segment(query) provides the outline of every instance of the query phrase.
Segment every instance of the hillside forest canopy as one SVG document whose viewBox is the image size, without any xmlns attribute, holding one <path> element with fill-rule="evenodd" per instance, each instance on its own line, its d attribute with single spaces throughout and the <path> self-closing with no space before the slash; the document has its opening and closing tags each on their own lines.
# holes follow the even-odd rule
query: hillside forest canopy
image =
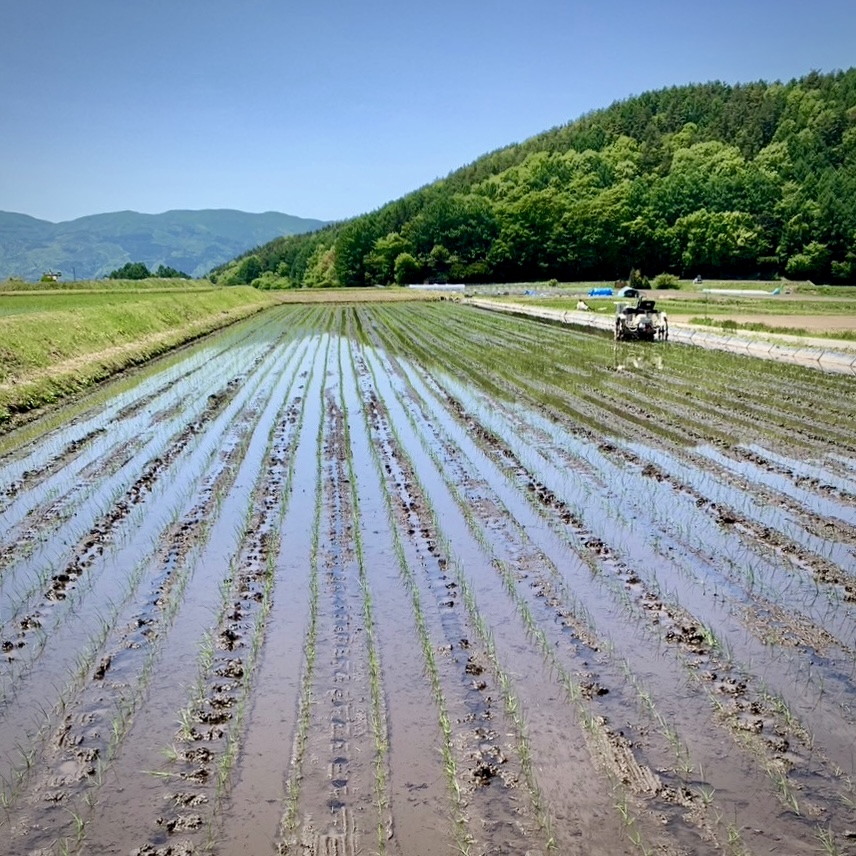
<svg viewBox="0 0 856 856">
<path fill-rule="evenodd" d="M 856 283 L 856 68 L 829 74 L 812 73 L 788 83 L 698 84 L 645 93 L 485 156 L 441 179 L 367 214 L 307 234 L 276 239 L 215 270 L 212 277 L 225 284 L 251 283 L 261 287 L 325 287 L 449 281 L 466 283 L 559 280 L 612 280 L 636 268 L 651 276 L 664 271 L 681 276 L 770 277 L 778 275 L 827 283 Z"/>
</svg>

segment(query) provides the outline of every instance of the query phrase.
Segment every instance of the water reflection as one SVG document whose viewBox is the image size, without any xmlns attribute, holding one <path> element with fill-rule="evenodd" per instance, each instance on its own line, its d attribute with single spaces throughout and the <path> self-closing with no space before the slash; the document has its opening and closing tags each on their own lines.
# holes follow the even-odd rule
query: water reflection
<svg viewBox="0 0 856 856">
<path fill-rule="evenodd" d="M 662 347 L 654 344 L 628 344 L 615 342 L 613 349 L 613 367 L 615 371 L 621 372 L 644 371 L 664 371 L 666 364 Z"/>
</svg>

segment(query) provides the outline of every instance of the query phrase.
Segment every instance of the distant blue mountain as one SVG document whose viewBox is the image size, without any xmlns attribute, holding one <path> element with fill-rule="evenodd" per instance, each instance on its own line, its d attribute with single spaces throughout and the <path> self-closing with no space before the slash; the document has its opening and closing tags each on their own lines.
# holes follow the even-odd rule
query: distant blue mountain
<svg viewBox="0 0 856 856">
<path fill-rule="evenodd" d="M 100 278 L 128 262 L 144 262 L 151 271 L 163 264 L 197 277 L 252 248 L 281 236 L 308 232 L 322 227 L 325 222 L 274 212 L 256 214 L 227 209 L 208 210 L 176 210 L 154 215 L 126 211 L 88 216 L 65 222 L 53 223 L 21 214 L 0 211 L 0 280 L 14 277 L 37 281 L 47 270 L 62 271 L 63 280 Z"/>
</svg>

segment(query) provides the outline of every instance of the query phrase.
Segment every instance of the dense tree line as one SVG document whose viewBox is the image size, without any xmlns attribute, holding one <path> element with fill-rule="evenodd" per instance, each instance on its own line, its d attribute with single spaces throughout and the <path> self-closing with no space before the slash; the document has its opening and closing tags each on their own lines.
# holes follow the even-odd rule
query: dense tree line
<svg viewBox="0 0 856 856">
<path fill-rule="evenodd" d="M 322 287 L 434 281 L 509 281 L 613 279 L 636 267 L 649 274 L 744 276 L 779 274 L 825 282 L 856 283 L 856 69 L 824 75 L 815 72 L 786 84 L 763 82 L 733 86 L 717 82 L 649 92 L 485 156 L 442 179 L 370 213 L 311 234 L 277 239 L 215 272 L 223 282 Z"/>
<path fill-rule="evenodd" d="M 154 272 L 150 271 L 145 263 L 139 262 L 129 262 L 117 269 L 112 271 L 108 274 L 108 279 L 129 280 L 141 280 L 151 278 L 173 279 L 177 278 L 184 279 L 192 278 L 187 274 L 171 267 L 160 264 Z"/>
</svg>

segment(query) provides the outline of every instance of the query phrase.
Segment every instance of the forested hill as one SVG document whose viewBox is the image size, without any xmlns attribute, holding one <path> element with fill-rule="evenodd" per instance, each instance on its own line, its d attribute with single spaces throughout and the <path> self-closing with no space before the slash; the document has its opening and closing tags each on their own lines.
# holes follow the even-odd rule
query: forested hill
<svg viewBox="0 0 856 856">
<path fill-rule="evenodd" d="M 65 279 L 97 279 L 129 262 L 142 262 L 153 270 L 159 265 L 169 266 L 198 277 L 238 254 L 278 236 L 300 233 L 319 228 L 324 222 L 275 212 L 251 213 L 227 209 L 175 210 L 159 214 L 145 214 L 129 211 L 92 215 L 60 223 L 54 223 L 19 214 L 0 211 L 0 280 L 12 276 L 36 281 L 47 271 L 62 271 Z"/>
<path fill-rule="evenodd" d="M 648 276 L 667 271 L 685 275 L 782 275 L 828 282 L 856 282 L 856 69 L 824 75 L 815 72 L 786 84 L 761 82 L 732 86 L 716 82 L 645 93 L 491 154 L 371 213 L 308 235 L 277 240 L 227 265 L 219 274 L 222 281 L 319 286 L 446 280 L 459 282 L 612 279 L 638 267 Z"/>
</svg>

